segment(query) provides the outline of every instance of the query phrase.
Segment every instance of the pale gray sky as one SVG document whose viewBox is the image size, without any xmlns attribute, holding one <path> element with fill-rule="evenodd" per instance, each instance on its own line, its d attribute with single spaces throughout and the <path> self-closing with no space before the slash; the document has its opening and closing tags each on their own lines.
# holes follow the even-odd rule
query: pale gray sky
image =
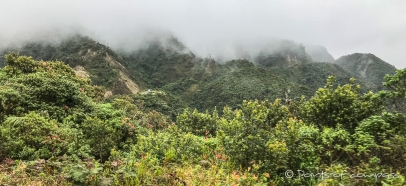
<svg viewBox="0 0 406 186">
<path fill-rule="evenodd" d="M 113 47 L 124 46 L 131 46 L 154 32 L 171 32 L 196 53 L 204 56 L 209 54 L 220 55 L 232 55 L 234 46 L 238 44 L 251 47 L 255 51 L 255 45 L 273 38 L 282 38 L 292 40 L 298 43 L 311 43 L 325 46 L 336 59 L 340 56 L 357 52 L 366 53 L 372 53 L 399 68 L 406 68 L 406 0 L 356 0 L 278 0 L 171 0 L 146 0 L 142 1 L 132 0 L 109 1 L 103 0 L 38 0 L 34 1 L 24 0 L 2 0 L 0 8 L 0 45 L 7 45 L 9 41 L 25 40 L 33 37 L 38 38 L 50 38 L 51 30 L 59 30 L 62 35 L 74 31 L 80 31 Z"/>
</svg>

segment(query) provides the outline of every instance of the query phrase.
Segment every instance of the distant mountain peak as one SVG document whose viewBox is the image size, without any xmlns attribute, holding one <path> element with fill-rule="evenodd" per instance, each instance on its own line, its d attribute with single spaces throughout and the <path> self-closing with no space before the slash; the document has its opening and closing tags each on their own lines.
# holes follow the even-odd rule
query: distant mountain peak
<svg viewBox="0 0 406 186">
<path fill-rule="evenodd" d="M 312 58 L 306 51 L 304 46 L 288 40 L 284 40 L 276 44 L 265 46 L 253 60 L 255 64 L 256 64 L 262 67 L 280 67 L 291 66 L 313 62 Z"/>
<path fill-rule="evenodd" d="M 334 57 L 329 53 L 325 47 L 318 45 L 312 45 L 308 44 L 310 45 L 306 45 L 305 50 L 306 48 L 306 51 L 312 58 L 314 62 L 327 62 L 334 63 L 335 61 Z"/>
<path fill-rule="evenodd" d="M 356 53 L 343 56 L 336 60 L 336 64 L 353 74 L 358 78 L 361 78 L 374 84 L 381 87 L 383 81 L 386 74 L 393 74 L 396 72 L 396 68 L 392 65 L 384 61 L 378 57 L 373 54 L 369 53 Z"/>
</svg>

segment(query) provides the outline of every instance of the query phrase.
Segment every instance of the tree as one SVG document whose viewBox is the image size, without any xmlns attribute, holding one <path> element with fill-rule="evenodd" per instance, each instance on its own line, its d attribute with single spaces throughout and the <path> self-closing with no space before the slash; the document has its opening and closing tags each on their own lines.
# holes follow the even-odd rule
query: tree
<svg viewBox="0 0 406 186">
<path fill-rule="evenodd" d="M 20 88 L 24 90 L 25 86 L 14 86 L 10 85 L 2 86 L 0 84 L 0 122 L 1 124 L 4 120 L 6 116 L 13 115 L 21 116 L 25 111 L 27 106 L 27 101 L 26 103 L 27 96 L 23 94 L 21 94 L 21 92 L 17 90 L 14 89 L 16 88 Z"/>
<path fill-rule="evenodd" d="M 355 84 L 355 79 L 350 79 L 350 84 L 335 87 L 334 89 L 335 77 L 331 76 L 327 79 L 327 83 L 324 88 L 320 88 L 312 98 L 301 106 L 300 111 L 300 118 L 309 123 L 313 123 L 321 128 L 323 126 L 335 128 L 337 125 L 341 125 L 352 133 L 360 121 L 382 111 L 383 108 L 382 101 L 378 95 L 371 92 L 363 95 L 359 94 L 360 86 Z"/>
<path fill-rule="evenodd" d="M 385 98 L 391 101 L 391 102 L 393 106 L 393 110 L 401 111 L 405 113 L 406 113 L 406 105 L 405 101 L 406 95 L 406 67 L 405 69 L 399 70 L 393 75 L 386 75 L 385 78 L 386 82 L 382 83 L 388 90 L 381 91 L 380 94 Z"/>
<path fill-rule="evenodd" d="M 3 124 L 0 125 L 0 136 L 2 136 L 3 153 L 10 158 L 26 159 L 33 160 L 37 158 L 49 158 L 53 155 L 52 146 L 47 146 L 47 140 L 55 140 L 55 137 L 58 138 L 56 132 L 58 126 L 53 123 L 48 121 L 43 117 L 39 113 L 31 112 L 23 117 L 8 117 Z"/>
<path fill-rule="evenodd" d="M 78 78 L 72 68 L 59 61 L 34 61 L 31 57 L 21 56 L 14 53 L 6 54 L 6 65 L 4 69 L 5 75 L 2 73 L 0 81 L 0 122 L 8 115 L 13 115 L 22 116 L 30 111 L 39 110 L 42 112 L 47 112 L 52 118 L 56 119 L 60 122 L 75 109 L 81 109 L 87 111 L 92 110 L 91 98 L 100 99 L 101 89 L 90 85 L 90 80 Z"/>
<path fill-rule="evenodd" d="M 190 132 L 196 135 L 205 136 L 209 135 L 214 136 L 216 135 L 217 127 L 217 123 L 218 119 L 217 110 L 214 111 L 213 114 L 209 114 L 207 110 L 206 113 L 199 113 L 195 108 L 193 112 L 192 113 L 189 109 L 185 109 L 184 112 L 177 117 L 177 123 L 180 129 L 181 129 L 186 132 Z"/>
<path fill-rule="evenodd" d="M 82 123 L 81 127 L 89 145 L 92 149 L 92 154 L 97 157 L 103 162 L 103 160 L 107 160 L 110 154 L 111 149 L 118 145 L 118 141 L 120 137 L 116 131 L 112 124 L 107 121 L 103 121 L 96 117 L 94 118 L 89 117 Z"/>
<path fill-rule="evenodd" d="M 280 100 L 276 100 L 273 104 L 266 101 L 261 102 L 255 101 L 244 101 L 241 110 L 232 111 L 229 107 L 225 107 L 223 111 L 223 117 L 219 119 L 217 135 L 221 145 L 225 148 L 226 154 L 230 156 L 234 160 L 236 164 L 246 168 L 253 164 L 252 162 L 256 160 L 256 162 L 269 160 L 269 148 L 267 143 L 271 138 L 271 132 L 278 122 L 287 119 L 288 109 L 280 103 Z"/>
<path fill-rule="evenodd" d="M 38 62 L 32 59 L 32 57 L 23 56 L 19 56 L 19 54 L 14 53 L 10 53 L 5 56 L 6 58 L 6 63 L 5 70 L 7 74 L 12 75 L 17 75 L 23 73 L 32 73 L 38 71 L 41 67 L 41 63 Z"/>
</svg>

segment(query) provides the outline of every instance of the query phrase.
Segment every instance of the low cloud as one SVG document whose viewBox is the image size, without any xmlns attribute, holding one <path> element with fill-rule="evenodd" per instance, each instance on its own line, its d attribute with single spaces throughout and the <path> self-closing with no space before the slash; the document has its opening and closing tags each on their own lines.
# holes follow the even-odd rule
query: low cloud
<svg viewBox="0 0 406 186">
<path fill-rule="evenodd" d="M 204 57 L 208 55 L 225 59 L 237 57 L 244 53 L 252 53 L 268 42 L 281 39 L 288 39 L 300 43 L 310 43 L 325 46 L 335 59 L 341 56 L 357 52 L 372 53 L 399 68 L 406 67 L 404 60 L 404 50 L 406 46 L 406 1 L 353 1 L 349 0 L 337 1 L 296 1 L 292 0 L 280 1 L 267 1 L 263 0 L 253 1 L 232 0 L 218 1 L 211 0 L 201 1 L 188 1 L 184 0 L 164 1 L 153 0 L 143 1 L 131 1 L 127 0 L 119 1 L 92 0 L 82 1 L 78 0 L 64 1 L 39 0 L 35 1 L 18 1 L 4 0 L 0 9 L 0 48 L 11 44 L 29 40 L 56 40 L 68 34 L 79 33 L 89 36 L 114 48 L 123 48 L 130 49 L 142 46 L 147 40 L 160 35 L 173 34 L 190 49 L 197 54 Z"/>
</svg>

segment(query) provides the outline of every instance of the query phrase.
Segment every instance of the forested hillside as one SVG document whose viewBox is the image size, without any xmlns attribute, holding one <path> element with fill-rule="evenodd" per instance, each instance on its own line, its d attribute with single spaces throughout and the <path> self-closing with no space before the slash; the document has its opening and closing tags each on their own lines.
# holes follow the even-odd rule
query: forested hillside
<svg viewBox="0 0 406 186">
<path fill-rule="evenodd" d="M 87 37 L 79 35 L 75 35 L 64 40 L 59 43 L 41 42 L 30 42 L 25 44 L 20 47 L 8 48 L 3 50 L 3 55 L 11 51 L 14 52 L 18 52 L 22 55 L 27 55 L 32 57 L 37 60 L 60 60 L 71 67 L 75 69 L 86 76 L 88 75 L 92 81 L 92 84 L 97 85 L 104 86 L 110 90 L 117 94 L 124 93 L 135 93 L 139 91 L 139 86 L 128 77 L 128 72 L 122 64 L 122 61 L 118 55 L 108 47 L 97 42 Z M 4 62 L 4 56 L 0 63 L 0 67 Z"/>
<path fill-rule="evenodd" d="M 338 84 L 345 84 L 354 75 L 333 64 L 319 63 L 313 63 L 311 57 L 305 52 L 305 47 L 286 40 L 274 45 L 270 45 L 261 49 L 257 56 L 251 56 L 253 61 L 239 59 L 220 63 L 211 58 L 202 58 L 195 55 L 174 37 L 152 40 L 142 48 L 129 49 L 116 52 L 105 46 L 87 37 L 78 35 L 64 40 L 60 43 L 31 42 L 18 48 L 4 50 L 4 54 L 10 51 L 18 52 L 22 55 L 28 55 L 37 60 L 61 60 L 73 68 L 77 74 L 90 77 L 93 85 L 105 86 L 107 88 L 105 96 L 124 94 L 141 93 L 150 89 L 164 92 L 166 96 L 148 95 L 162 104 L 152 104 L 150 108 L 166 107 L 167 113 L 172 113 L 173 118 L 185 107 L 197 108 L 199 111 L 212 110 L 215 106 L 222 107 L 227 105 L 233 108 L 238 108 L 243 100 L 257 99 L 259 100 L 283 98 L 285 102 L 291 99 L 298 99 L 302 95 L 309 97 L 320 87 L 325 84 L 325 79 L 331 75 L 336 76 Z M 362 91 L 374 90 L 373 84 L 361 79 L 357 81 L 362 85 Z M 144 96 L 135 96 L 137 99 Z"/>
<path fill-rule="evenodd" d="M 388 70 L 386 63 L 374 62 L 368 66 L 364 77 L 340 58 L 337 63 L 314 62 L 303 46 L 288 41 L 274 51 L 263 52 L 252 61 L 245 59 L 238 59 L 220 63 L 209 57 L 203 58 L 195 55 L 174 37 L 166 41 L 158 40 L 148 43 L 146 47 L 117 52 L 87 37 L 77 35 L 59 43 L 31 42 L 20 47 L 4 50 L 0 71 L 0 185 L 404 185 L 406 170 L 406 110 L 401 103 L 406 102 L 406 68 L 385 76 L 367 69 L 380 69 L 382 73 Z M 382 91 L 378 91 L 377 84 L 382 84 Z"/>
<path fill-rule="evenodd" d="M 253 61 L 261 67 L 279 67 L 290 66 L 298 64 L 304 64 L 309 63 L 313 61 L 310 55 L 306 53 L 305 48 L 302 44 L 298 45 L 292 41 L 285 40 L 275 45 L 265 46 L 265 48 L 261 49 L 258 55 L 253 58 Z"/>
<path fill-rule="evenodd" d="M 290 103 L 283 102 L 279 99 L 259 101 L 241 101 L 237 108 L 219 107 L 211 112 L 200 112 L 186 108 L 173 122 L 169 116 L 155 110 L 147 111 L 145 105 L 151 104 L 154 97 L 134 100 L 132 96 L 120 95 L 104 99 L 104 87 L 94 86 L 89 78 L 77 76 L 72 68 L 59 61 L 37 61 L 30 57 L 11 53 L 6 56 L 6 66 L 0 70 L 0 160 L 0 184 L 5 185 L 206 185 L 344 185 L 401 185 L 405 182 L 406 164 L 406 116 L 402 113 L 384 111 L 384 103 L 392 98 L 405 99 L 405 89 L 406 70 L 400 70 L 393 76 L 387 76 L 385 85 L 391 88 L 383 92 L 360 94 L 360 87 L 351 78 L 348 84 L 337 86 L 335 76 L 327 77 L 327 83 L 308 99 L 304 97 Z M 224 64 L 220 69 L 226 71 L 233 69 L 236 73 L 240 68 L 253 70 L 223 76 L 225 82 L 227 78 L 245 81 L 240 76 L 254 74 L 266 75 L 272 71 L 256 69 L 249 61 L 234 61 Z M 341 174 L 341 178 L 331 176 L 323 177 L 305 177 L 302 173 L 319 173 L 321 172 Z M 166 95 L 157 91 L 148 91 L 140 95 Z M 245 88 L 265 80 L 260 79 L 245 83 Z M 226 90 L 244 91 L 238 88 Z M 278 82 L 281 88 L 285 82 Z"/>
</svg>

